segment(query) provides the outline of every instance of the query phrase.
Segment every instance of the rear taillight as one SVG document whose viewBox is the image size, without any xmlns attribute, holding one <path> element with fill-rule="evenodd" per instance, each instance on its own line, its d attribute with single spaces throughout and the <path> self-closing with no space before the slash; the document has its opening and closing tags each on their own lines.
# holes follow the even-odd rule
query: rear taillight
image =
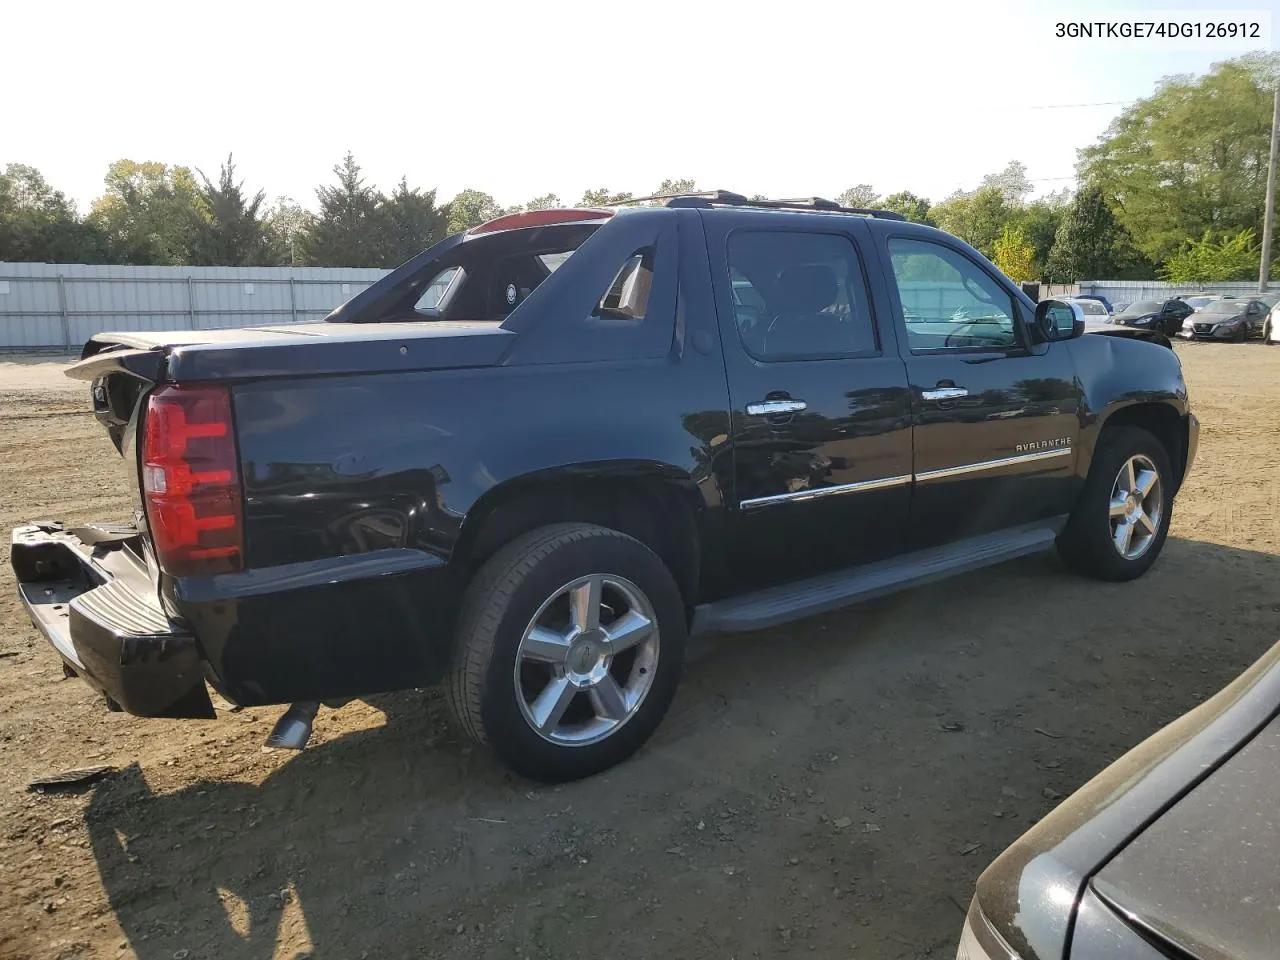
<svg viewBox="0 0 1280 960">
<path fill-rule="evenodd" d="M 228 389 L 215 386 L 162 386 L 153 391 L 148 400 L 142 447 L 142 486 L 153 545 L 162 570 L 173 576 L 204 575 L 241 570 L 243 551 L 243 514 L 238 459 Z"/>
</svg>

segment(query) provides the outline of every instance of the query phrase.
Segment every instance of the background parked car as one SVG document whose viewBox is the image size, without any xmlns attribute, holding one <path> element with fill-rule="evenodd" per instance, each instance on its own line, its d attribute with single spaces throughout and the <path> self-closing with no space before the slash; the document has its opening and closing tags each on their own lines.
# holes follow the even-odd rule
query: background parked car
<svg viewBox="0 0 1280 960">
<path fill-rule="evenodd" d="M 1201 296 L 1181 296 L 1178 298 L 1184 301 L 1195 310 L 1199 309 L 1211 303 L 1217 298 L 1212 295 L 1203 295 Z"/>
<path fill-rule="evenodd" d="M 1280 935 L 1280 868 L 1280 832 L 1274 831 L 1276 757 L 1280 754 L 1280 647 L 1279 643 L 1223 691 L 1134 748 L 1057 807 L 1001 854 L 979 878 L 963 931 L 958 957 L 967 960 L 1132 960 L 1139 958 L 1273 958 Z"/>
<path fill-rule="evenodd" d="M 1082 300 L 1091 300 L 1101 303 L 1106 309 L 1109 315 L 1114 312 L 1113 306 L 1105 296 L 1090 294 L 1079 294 L 1071 299 Z"/>
<path fill-rule="evenodd" d="M 1070 302 L 1079 306 L 1085 315 L 1086 321 L 1092 323 L 1096 322 L 1111 323 L 1113 318 L 1103 298 L 1079 297 L 1077 298 L 1068 298 L 1066 302 Z"/>
<path fill-rule="evenodd" d="M 1262 337 L 1268 311 L 1267 306 L 1259 299 L 1242 299 L 1221 297 L 1195 311 L 1191 321 L 1183 331 L 1183 335 L 1191 339 L 1243 341 L 1251 337 Z"/>
<path fill-rule="evenodd" d="M 1280 303 L 1279 299 L 1276 304 L 1272 305 L 1264 321 L 1262 339 L 1264 343 L 1269 345 L 1280 341 L 1280 311 L 1276 311 Z"/>
<path fill-rule="evenodd" d="M 1160 328 L 1168 337 L 1182 332 L 1184 321 L 1193 314 L 1193 309 L 1189 304 L 1177 297 L 1163 301 L 1153 300 L 1135 301 L 1113 316 L 1115 323 L 1127 326 L 1149 328 Z"/>
</svg>

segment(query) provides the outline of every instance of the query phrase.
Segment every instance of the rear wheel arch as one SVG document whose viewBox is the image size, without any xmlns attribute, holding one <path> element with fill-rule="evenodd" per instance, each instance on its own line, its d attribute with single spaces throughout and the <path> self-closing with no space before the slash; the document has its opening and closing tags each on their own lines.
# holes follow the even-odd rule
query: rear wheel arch
<svg viewBox="0 0 1280 960">
<path fill-rule="evenodd" d="M 466 514 L 453 555 L 474 571 L 506 544 L 529 531 L 554 523 L 581 522 L 609 528 L 629 535 L 651 549 L 671 571 L 688 611 L 697 603 L 702 555 L 698 515 L 702 507 L 701 495 L 692 480 L 673 471 L 628 469 L 602 470 L 584 476 L 580 467 L 570 470 L 552 471 L 510 479 L 486 492 Z"/>
</svg>

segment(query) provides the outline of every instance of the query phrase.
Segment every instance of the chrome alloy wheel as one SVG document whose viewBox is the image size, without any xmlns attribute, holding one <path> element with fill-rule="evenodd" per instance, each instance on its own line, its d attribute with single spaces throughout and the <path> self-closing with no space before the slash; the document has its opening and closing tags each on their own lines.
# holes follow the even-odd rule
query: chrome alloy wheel
<svg viewBox="0 0 1280 960">
<path fill-rule="evenodd" d="M 1135 454 L 1123 464 L 1114 483 L 1110 501 L 1109 516 L 1113 544 L 1118 553 L 1127 560 L 1136 560 L 1146 553 L 1156 539 L 1163 516 L 1163 499 L 1161 481 L 1154 463 L 1145 455 Z"/>
<path fill-rule="evenodd" d="M 659 634 L 656 615 L 649 600 L 635 584 L 619 576 L 594 574 L 569 582 L 543 603 L 523 633 L 515 663 L 515 687 L 522 716 L 541 737 L 560 746 L 579 746 L 597 742 L 609 736 L 635 715 L 654 681 L 659 653 Z"/>
</svg>

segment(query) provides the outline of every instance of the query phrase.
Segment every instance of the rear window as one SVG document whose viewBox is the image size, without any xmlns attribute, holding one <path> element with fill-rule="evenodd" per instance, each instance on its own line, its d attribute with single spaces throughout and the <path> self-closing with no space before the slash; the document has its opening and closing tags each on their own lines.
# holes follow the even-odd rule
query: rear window
<svg viewBox="0 0 1280 960">
<path fill-rule="evenodd" d="M 1076 302 L 1082 309 L 1084 314 L 1098 316 L 1106 316 L 1107 312 L 1105 308 L 1101 303 L 1091 300 L 1081 300 Z"/>
<path fill-rule="evenodd" d="M 574 221 L 488 232 L 463 238 L 451 237 L 400 266 L 332 312 L 327 319 L 338 322 L 393 322 L 415 320 L 487 321 L 502 322 L 568 261 L 602 224 L 598 221 Z"/>
</svg>

